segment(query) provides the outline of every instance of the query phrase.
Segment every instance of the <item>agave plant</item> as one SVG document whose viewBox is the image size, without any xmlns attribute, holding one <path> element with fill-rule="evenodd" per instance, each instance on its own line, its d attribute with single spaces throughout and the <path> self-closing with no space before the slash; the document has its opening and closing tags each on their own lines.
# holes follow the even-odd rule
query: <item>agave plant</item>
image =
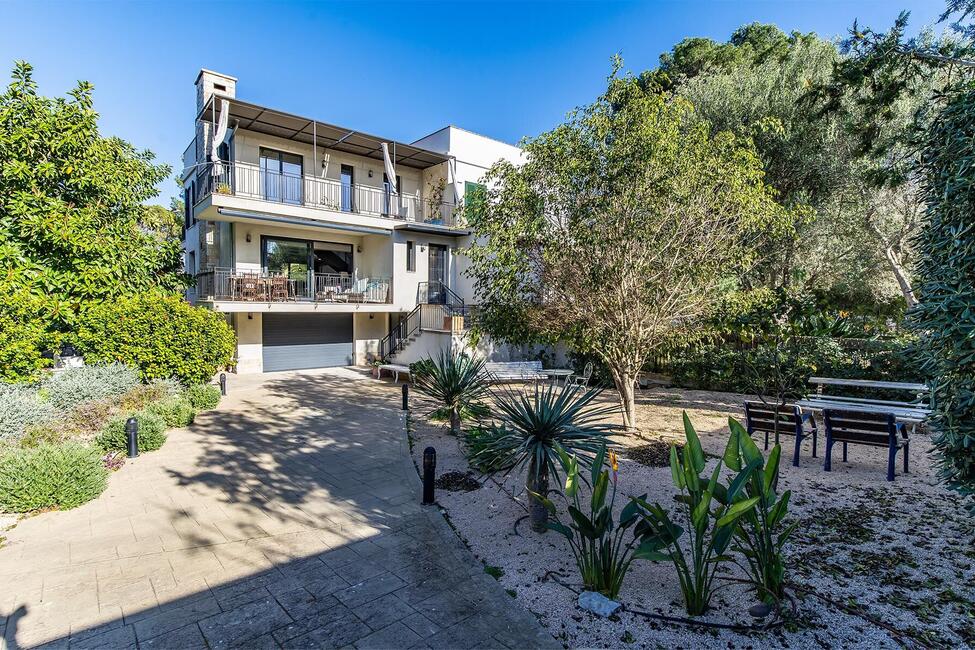
<svg viewBox="0 0 975 650">
<path fill-rule="evenodd" d="M 495 395 L 496 414 L 501 422 L 484 431 L 479 440 L 479 448 L 471 455 L 471 461 L 483 467 L 527 470 L 526 485 L 529 496 L 532 529 L 539 533 L 547 531 L 548 511 L 542 499 L 548 494 L 549 480 L 554 478 L 558 483 L 560 476 L 560 453 L 573 453 L 582 466 L 591 467 L 598 452 L 621 427 L 604 421 L 609 416 L 618 411 L 615 405 L 599 406 L 593 404 L 601 390 L 586 390 L 576 386 L 536 386 L 525 394 L 508 390 Z"/>
<path fill-rule="evenodd" d="M 447 411 L 452 435 L 459 435 L 461 430 L 461 413 L 477 413 L 484 409 L 479 402 L 488 395 L 488 386 L 484 371 L 484 360 L 442 350 L 437 359 L 427 359 L 412 365 L 411 370 L 414 385 L 417 390 L 433 399 Z"/>
</svg>

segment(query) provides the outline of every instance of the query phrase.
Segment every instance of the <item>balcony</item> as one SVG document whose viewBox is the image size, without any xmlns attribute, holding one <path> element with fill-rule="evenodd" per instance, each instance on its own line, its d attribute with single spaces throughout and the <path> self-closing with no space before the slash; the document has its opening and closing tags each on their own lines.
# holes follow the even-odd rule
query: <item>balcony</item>
<svg viewBox="0 0 975 650">
<path fill-rule="evenodd" d="M 454 228 L 460 227 L 453 203 L 435 202 L 410 195 L 396 195 L 379 188 L 357 184 L 344 184 L 338 181 L 311 176 L 268 171 L 250 163 L 234 162 L 230 163 L 209 163 L 202 166 L 198 177 L 197 201 L 213 194 L 227 195 L 287 205 L 294 205 L 317 209 Z"/>
<path fill-rule="evenodd" d="M 275 273 L 242 271 L 219 267 L 196 274 L 196 295 L 198 300 L 265 303 L 309 302 L 320 303 L 391 304 L 391 280 L 387 278 L 355 278 L 347 274 L 308 273 L 305 277 L 297 278 Z"/>
</svg>

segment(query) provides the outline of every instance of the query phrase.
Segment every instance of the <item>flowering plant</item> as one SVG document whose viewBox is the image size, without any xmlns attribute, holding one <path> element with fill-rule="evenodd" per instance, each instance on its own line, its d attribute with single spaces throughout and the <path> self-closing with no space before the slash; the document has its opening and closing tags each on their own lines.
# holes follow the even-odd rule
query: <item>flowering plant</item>
<svg viewBox="0 0 975 650">
<path fill-rule="evenodd" d="M 613 522 L 613 509 L 615 502 L 619 468 L 616 453 L 602 444 L 591 466 L 591 493 L 588 505 L 588 514 L 584 513 L 580 489 L 579 462 L 575 455 L 569 456 L 562 447 L 557 449 L 560 463 L 566 475 L 563 497 L 567 503 L 570 518 L 566 525 L 559 519 L 556 506 L 551 500 L 536 494 L 552 516 L 546 527 L 566 536 L 578 567 L 586 590 L 598 592 L 610 598 L 616 598 L 628 569 L 641 547 L 641 536 L 647 531 L 639 515 L 639 504 L 631 500 L 623 509 L 617 522 Z M 627 540 L 627 532 L 632 528 L 632 539 Z M 604 467 L 608 458 L 609 468 Z"/>
</svg>

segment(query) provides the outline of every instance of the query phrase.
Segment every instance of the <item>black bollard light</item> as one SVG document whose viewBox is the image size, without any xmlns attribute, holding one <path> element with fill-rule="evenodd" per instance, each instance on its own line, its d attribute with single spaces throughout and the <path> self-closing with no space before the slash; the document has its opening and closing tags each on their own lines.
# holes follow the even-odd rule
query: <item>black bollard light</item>
<svg viewBox="0 0 975 650">
<path fill-rule="evenodd" d="M 430 505 L 435 502 L 434 489 L 436 462 L 436 450 L 432 447 L 428 447 L 424 450 L 423 457 L 423 505 Z"/>
<path fill-rule="evenodd" d="M 409 398 L 409 385 L 405 383 L 402 386 L 402 410 L 408 410 Z"/>
<path fill-rule="evenodd" d="M 138 420 L 134 417 L 129 417 L 126 422 L 127 445 L 128 457 L 133 458 L 138 456 Z"/>
<path fill-rule="evenodd" d="M 221 373 L 219 377 L 219 381 L 221 393 L 222 396 L 226 396 L 227 393 L 226 388 L 226 382 L 227 378 L 225 373 Z"/>
</svg>

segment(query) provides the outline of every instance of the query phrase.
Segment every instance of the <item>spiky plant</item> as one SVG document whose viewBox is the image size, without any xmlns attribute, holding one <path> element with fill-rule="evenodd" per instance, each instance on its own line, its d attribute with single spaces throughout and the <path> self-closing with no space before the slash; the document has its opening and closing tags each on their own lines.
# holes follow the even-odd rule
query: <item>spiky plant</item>
<svg viewBox="0 0 975 650">
<path fill-rule="evenodd" d="M 602 406 L 593 403 L 602 391 L 596 389 L 588 390 L 575 386 L 537 386 L 521 394 L 509 389 L 495 393 L 495 407 L 499 423 L 490 428 L 479 440 L 479 447 L 470 460 L 482 466 L 507 468 L 508 473 L 513 470 L 526 471 L 526 487 L 529 493 L 529 511 L 533 530 L 544 533 L 547 529 L 548 512 L 543 501 L 534 495 L 546 496 L 550 479 L 560 480 L 560 453 L 574 454 L 582 466 L 590 468 L 596 455 L 606 444 L 609 438 L 622 428 L 604 420 L 618 411 L 614 404 Z"/>
<path fill-rule="evenodd" d="M 484 370 L 484 360 L 442 350 L 436 359 L 430 358 L 413 365 L 411 371 L 415 388 L 437 402 L 439 406 L 447 411 L 452 435 L 459 435 L 461 430 L 461 412 L 476 413 L 483 411 L 480 401 L 488 395 L 488 385 Z"/>
</svg>

